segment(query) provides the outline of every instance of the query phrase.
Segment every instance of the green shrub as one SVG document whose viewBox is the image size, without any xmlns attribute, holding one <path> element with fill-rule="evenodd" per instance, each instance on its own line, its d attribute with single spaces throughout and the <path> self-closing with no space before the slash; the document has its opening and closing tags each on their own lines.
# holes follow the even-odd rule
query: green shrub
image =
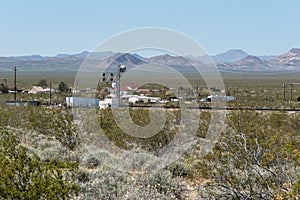
<svg viewBox="0 0 300 200">
<path fill-rule="evenodd" d="M 26 148 L 22 146 L 15 135 L 7 131 L 0 131 L 0 170 L 1 174 L 0 183 L 0 198 L 5 199 L 65 199 L 76 195 L 79 188 L 74 182 L 74 176 L 77 169 L 77 163 L 69 163 L 56 160 L 43 161 L 35 154 L 29 153 Z"/>
</svg>

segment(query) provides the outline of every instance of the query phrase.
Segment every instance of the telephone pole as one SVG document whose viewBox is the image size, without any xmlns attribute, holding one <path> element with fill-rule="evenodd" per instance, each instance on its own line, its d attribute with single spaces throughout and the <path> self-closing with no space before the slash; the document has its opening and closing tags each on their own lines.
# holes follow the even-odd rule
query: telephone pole
<svg viewBox="0 0 300 200">
<path fill-rule="evenodd" d="M 290 101 L 292 101 L 293 97 L 293 83 L 291 83 L 290 86 L 291 86 L 290 97 Z"/>
<path fill-rule="evenodd" d="M 50 96 L 49 94 L 50 102 L 50 108 L 52 105 L 52 84 L 50 80 L 50 91 L 49 92 Z"/>
<path fill-rule="evenodd" d="M 225 93 L 226 95 L 230 95 L 229 91 L 229 87 L 228 78 L 226 81 L 226 89 Z"/>
<path fill-rule="evenodd" d="M 285 102 L 286 99 L 286 86 L 284 82 L 283 84 L 283 88 L 284 92 L 283 90 L 283 96 Z"/>
<path fill-rule="evenodd" d="M 15 65 L 14 70 L 14 100 L 16 104 L 16 95 L 17 91 L 16 82 L 16 70 L 17 72 L 16 67 Z"/>
</svg>

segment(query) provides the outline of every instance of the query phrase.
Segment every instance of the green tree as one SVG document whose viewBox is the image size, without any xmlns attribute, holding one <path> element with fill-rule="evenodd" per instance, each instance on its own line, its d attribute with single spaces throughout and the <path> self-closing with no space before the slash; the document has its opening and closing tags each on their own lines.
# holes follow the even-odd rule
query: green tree
<svg viewBox="0 0 300 200">
<path fill-rule="evenodd" d="M 8 86 L 3 84 L 2 82 L 0 85 L 0 90 L 4 95 L 4 93 L 8 93 Z"/>
<path fill-rule="evenodd" d="M 66 82 L 61 81 L 58 87 L 58 90 L 63 93 L 66 92 L 67 92 L 68 88 L 68 84 L 67 86 Z"/>
<path fill-rule="evenodd" d="M 3 130 L 0 133 L 0 170 L 1 174 L 0 183 L 0 199 L 65 199 L 77 194 L 79 189 L 78 185 L 74 183 L 76 172 L 78 168 L 78 163 L 62 162 L 57 160 L 43 161 L 35 154 L 29 153 L 27 149 L 20 144 L 20 142 L 14 134 Z"/>
<path fill-rule="evenodd" d="M 41 79 L 38 83 L 37 85 L 42 87 L 45 88 L 48 86 L 47 81 L 46 79 Z"/>
</svg>

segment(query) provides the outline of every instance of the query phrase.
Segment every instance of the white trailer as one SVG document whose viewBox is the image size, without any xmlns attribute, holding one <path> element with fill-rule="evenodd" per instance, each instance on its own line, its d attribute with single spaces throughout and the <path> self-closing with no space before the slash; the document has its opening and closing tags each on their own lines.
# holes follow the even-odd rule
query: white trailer
<svg viewBox="0 0 300 200">
<path fill-rule="evenodd" d="M 99 99 L 95 98 L 91 98 L 77 97 L 66 97 L 66 102 L 67 106 L 72 107 L 82 107 L 86 108 L 93 107 L 99 107 Z"/>
</svg>

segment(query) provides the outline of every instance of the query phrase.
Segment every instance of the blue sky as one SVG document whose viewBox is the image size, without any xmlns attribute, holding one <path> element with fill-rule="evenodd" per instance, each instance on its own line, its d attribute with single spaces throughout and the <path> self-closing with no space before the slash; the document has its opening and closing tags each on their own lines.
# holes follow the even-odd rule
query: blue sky
<svg viewBox="0 0 300 200">
<path fill-rule="evenodd" d="M 38 54 L 51 56 L 60 53 L 79 53 L 85 50 L 91 50 L 108 37 L 127 30 L 144 27 L 159 27 L 173 29 L 189 36 L 199 43 L 211 54 L 217 54 L 232 48 L 242 49 L 250 54 L 259 55 L 280 54 L 294 47 L 300 47 L 300 0 L 280 0 L 276 1 L 258 0 L 218 0 L 173 1 L 165 0 L 124 0 L 99 1 L 88 0 L 84 1 L 58 0 L 41 1 L 35 0 L 6 0 L 1 2 L 0 9 L 0 56 L 25 55 Z"/>
</svg>

